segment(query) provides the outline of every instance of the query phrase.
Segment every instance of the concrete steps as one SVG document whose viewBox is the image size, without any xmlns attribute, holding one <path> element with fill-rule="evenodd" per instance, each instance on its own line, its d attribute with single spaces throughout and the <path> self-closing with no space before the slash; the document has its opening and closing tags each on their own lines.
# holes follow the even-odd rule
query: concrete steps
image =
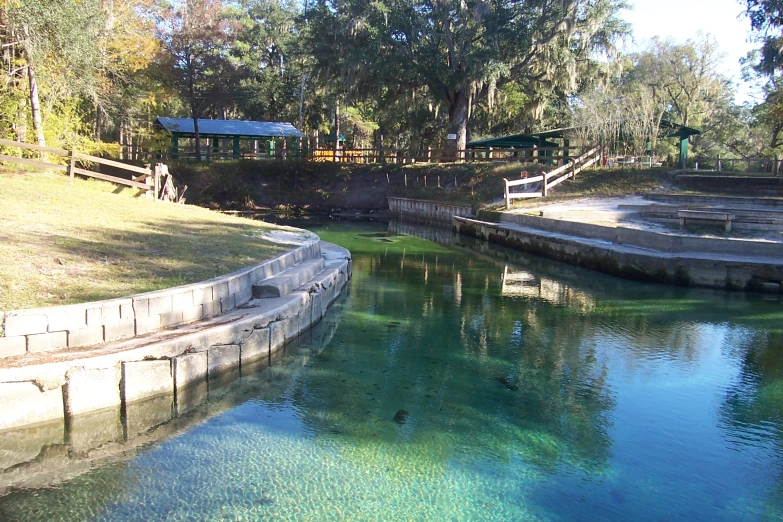
<svg viewBox="0 0 783 522">
<path fill-rule="evenodd" d="M 53 351 L 0 359 L 0 431 L 57 419 L 73 418 L 93 411 L 118 408 L 157 396 L 167 397 L 177 407 L 186 395 L 186 390 L 197 383 L 266 357 L 319 321 L 339 295 L 351 276 L 351 257 L 348 251 L 336 245 L 321 242 L 319 259 L 306 259 L 258 284 L 258 296 L 217 316 L 161 329 L 131 338 L 89 347 Z"/>
<path fill-rule="evenodd" d="M 255 299 L 271 298 L 284 296 L 312 279 L 323 271 L 325 267 L 325 263 L 323 257 L 315 260 L 306 261 L 284 271 L 277 275 L 258 282 L 252 285 L 252 294 Z"/>
</svg>

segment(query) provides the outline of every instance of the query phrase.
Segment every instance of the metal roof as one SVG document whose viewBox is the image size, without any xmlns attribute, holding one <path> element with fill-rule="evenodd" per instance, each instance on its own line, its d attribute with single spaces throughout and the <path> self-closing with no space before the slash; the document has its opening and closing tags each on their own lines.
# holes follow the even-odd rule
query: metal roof
<svg viewBox="0 0 783 522">
<path fill-rule="evenodd" d="M 302 133 L 291 124 L 286 122 L 264 122 L 258 121 L 224 120 L 198 119 L 199 135 L 203 137 L 232 137 L 236 136 L 246 138 L 277 137 L 305 137 Z M 166 131 L 183 136 L 194 136 L 194 121 L 189 118 L 180 118 L 160 117 L 156 120 Z"/>
<path fill-rule="evenodd" d="M 701 131 L 691 127 L 684 126 L 666 119 L 662 119 L 660 123 L 661 137 L 686 137 L 701 134 Z M 535 133 L 531 133 L 529 136 L 545 138 L 563 138 L 570 132 L 580 128 L 577 126 L 543 131 Z M 618 120 L 621 125 L 628 120 Z"/>
<path fill-rule="evenodd" d="M 506 148 L 531 148 L 535 146 L 540 146 L 553 147 L 558 145 L 550 142 L 541 142 L 537 135 L 523 134 L 517 134 L 500 137 L 475 140 L 467 143 L 467 148 L 483 148 L 487 147 Z"/>
<path fill-rule="evenodd" d="M 472 141 L 467 144 L 467 148 L 483 148 L 487 147 L 508 148 L 526 148 L 534 146 L 544 146 L 548 147 L 557 145 L 544 140 L 554 138 L 564 138 L 571 132 L 580 127 L 567 127 L 526 134 L 517 134 Z M 660 124 L 661 136 L 665 138 L 672 137 L 679 137 L 683 139 L 693 135 L 701 134 L 700 130 L 675 123 L 665 119 L 662 119 Z M 541 145 L 540 140 L 545 141 Z"/>
</svg>

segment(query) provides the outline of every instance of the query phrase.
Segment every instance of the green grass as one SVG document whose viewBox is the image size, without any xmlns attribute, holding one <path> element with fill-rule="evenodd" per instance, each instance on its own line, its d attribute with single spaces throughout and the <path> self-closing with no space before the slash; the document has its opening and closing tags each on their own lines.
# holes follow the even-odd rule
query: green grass
<svg viewBox="0 0 783 522">
<path fill-rule="evenodd" d="M 111 183 L 78 179 L 71 187 L 63 174 L 24 172 L 0 169 L 0 310 L 6 310 L 59 305 L 117 297 L 200 281 L 256 264 L 289 248 L 269 240 L 268 233 L 281 227 L 247 219 L 225 215 L 194 206 L 163 203 L 137 197 L 137 191 L 129 189 L 120 191 Z"/>
</svg>

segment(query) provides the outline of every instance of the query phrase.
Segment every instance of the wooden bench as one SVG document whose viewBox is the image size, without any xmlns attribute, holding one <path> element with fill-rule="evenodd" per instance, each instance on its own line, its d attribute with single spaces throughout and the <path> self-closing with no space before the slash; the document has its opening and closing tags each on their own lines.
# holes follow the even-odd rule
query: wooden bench
<svg viewBox="0 0 783 522">
<path fill-rule="evenodd" d="M 702 221 L 724 222 L 725 231 L 730 232 L 732 228 L 732 222 L 735 218 L 735 215 L 727 212 L 702 211 L 686 210 L 679 210 L 677 214 L 679 219 L 681 228 L 685 225 L 686 219 L 690 219 Z"/>
</svg>

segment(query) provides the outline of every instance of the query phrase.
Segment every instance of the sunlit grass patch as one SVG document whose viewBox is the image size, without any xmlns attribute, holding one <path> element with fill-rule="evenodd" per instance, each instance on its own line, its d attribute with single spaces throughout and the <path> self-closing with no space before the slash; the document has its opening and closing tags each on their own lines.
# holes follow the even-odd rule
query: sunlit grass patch
<svg viewBox="0 0 783 522">
<path fill-rule="evenodd" d="M 101 181 L 77 179 L 72 187 L 62 174 L 9 171 L 0 172 L 0 310 L 59 305 L 121 296 L 199 281 L 255 264 L 291 247 L 264 236 L 279 227 L 265 223 L 221 214 L 194 206 L 163 203 L 137 197 L 137 190 L 118 189 L 115 185 Z"/>
</svg>

